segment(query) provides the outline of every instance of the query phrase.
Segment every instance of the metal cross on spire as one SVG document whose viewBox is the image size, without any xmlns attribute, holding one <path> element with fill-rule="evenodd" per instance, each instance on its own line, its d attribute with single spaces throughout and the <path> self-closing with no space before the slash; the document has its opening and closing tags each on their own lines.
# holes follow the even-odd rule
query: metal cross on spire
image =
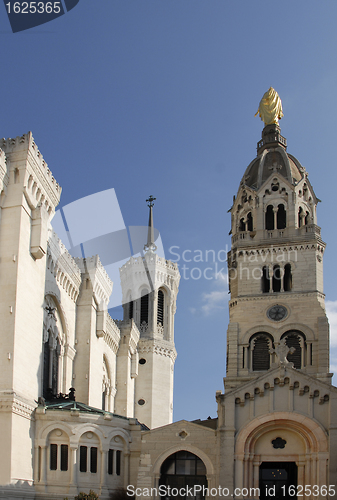
<svg viewBox="0 0 337 500">
<path fill-rule="evenodd" d="M 152 209 L 154 205 L 154 201 L 157 199 L 152 196 L 151 194 L 148 199 L 146 201 L 150 210 L 149 214 L 148 233 L 147 242 L 143 249 L 146 251 L 154 251 L 158 248 L 157 247 L 154 242 L 154 237 L 153 218 Z"/>
<path fill-rule="evenodd" d="M 151 208 L 154 206 L 154 201 L 157 199 L 155 198 L 151 195 L 150 195 L 148 199 L 145 201 L 148 203 L 148 207 Z"/>
</svg>

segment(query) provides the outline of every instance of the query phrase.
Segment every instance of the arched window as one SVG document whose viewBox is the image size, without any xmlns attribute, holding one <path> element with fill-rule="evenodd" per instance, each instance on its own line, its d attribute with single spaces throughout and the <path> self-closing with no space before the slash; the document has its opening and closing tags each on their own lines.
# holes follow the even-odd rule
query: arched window
<svg viewBox="0 0 337 500">
<path fill-rule="evenodd" d="M 180 451 L 168 457 L 163 463 L 161 467 L 159 485 L 170 486 L 170 489 L 176 488 L 181 491 L 183 487 L 187 491 L 189 491 L 185 488 L 192 488 L 196 485 L 207 487 L 206 468 L 202 460 L 192 453 L 185 451 Z M 193 498 L 197 500 L 203 500 L 205 497 L 202 493 L 203 488 L 196 496 L 191 497 L 191 495 L 179 496 L 178 499 L 189 498 Z M 176 498 L 173 496 L 166 496 L 165 499 L 172 498 Z"/>
<path fill-rule="evenodd" d="M 142 324 L 144 321 L 147 325 L 148 324 L 148 320 L 149 314 L 148 315 L 149 303 L 149 295 L 146 289 L 142 291 L 141 300 L 140 320 L 140 324 Z"/>
<path fill-rule="evenodd" d="M 251 213 L 250 211 L 247 215 L 247 230 L 249 231 L 253 231 L 253 218 Z"/>
<path fill-rule="evenodd" d="M 283 334 L 282 338 L 286 337 L 286 344 L 289 348 L 293 348 L 296 350 L 292 353 L 288 353 L 287 357 L 288 361 L 294 363 L 294 368 L 298 369 L 302 369 L 302 349 L 305 345 L 305 336 L 300 331 L 292 330 L 294 331 L 289 331 Z"/>
<path fill-rule="evenodd" d="M 273 292 L 280 292 L 281 290 L 281 270 L 279 265 L 275 265 L 273 269 L 273 273 L 272 284 Z"/>
<path fill-rule="evenodd" d="M 278 206 L 277 217 L 277 229 L 282 229 L 286 228 L 286 212 L 285 208 L 283 204 L 279 204 Z"/>
<path fill-rule="evenodd" d="M 262 283 L 262 292 L 265 293 L 269 293 L 270 289 L 270 283 L 269 268 L 268 266 L 264 266 L 262 270 L 262 279 L 261 277 Z"/>
<path fill-rule="evenodd" d="M 268 334 L 261 333 L 254 336 L 251 341 L 252 355 L 252 367 L 253 371 L 264 371 L 270 369 L 270 355 L 269 351 L 272 346 L 272 342 Z"/>
<path fill-rule="evenodd" d="M 43 349 L 43 379 L 42 383 L 43 389 L 43 396 L 47 401 L 52 399 L 61 391 L 61 387 L 59 387 L 59 364 L 61 352 L 61 335 L 59 331 L 62 326 L 56 305 L 51 297 L 47 297 L 45 302 L 44 313 Z"/>
<path fill-rule="evenodd" d="M 158 292 L 157 314 L 157 325 L 165 326 L 164 325 L 164 292 L 160 289 Z"/>
<path fill-rule="evenodd" d="M 302 207 L 300 207 L 298 213 L 298 227 L 300 228 L 302 225 L 303 210 Z"/>
<path fill-rule="evenodd" d="M 239 231 L 244 231 L 246 230 L 246 226 L 244 220 L 244 218 L 241 218 L 240 220 Z"/>
<path fill-rule="evenodd" d="M 268 205 L 267 207 L 265 219 L 265 225 L 267 230 L 274 230 L 274 212 L 273 207 L 272 205 Z"/>
<path fill-rule="evenodd" d="M 284 268 L 284 272 L 283 283 L 284 291 L 287 292 L 292 290 L 292 279 L 291 266 L 290 264 L 286 264 Z"/>
<path fill-rule="evenodd" d="M 310 212 L 306 211 L 305 220 L 305 225 L 308 225 L 310 221 L 310 218 L 309 213 Z"/>
</svg>

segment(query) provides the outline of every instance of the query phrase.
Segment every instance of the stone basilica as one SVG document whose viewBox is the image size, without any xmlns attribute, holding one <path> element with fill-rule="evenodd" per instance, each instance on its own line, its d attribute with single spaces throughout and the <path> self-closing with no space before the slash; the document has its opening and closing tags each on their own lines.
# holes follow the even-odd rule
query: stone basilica
<svg viewBox="0 0 337 500">
<path fill-rule="evenodd" d="M 231 209 L 232 247 L 228 257 L 230 285 L 230 321 L 227 334 L 227 369 L 223 392 L 217 391 L 218 419 L 172 422 L 173 400 L 173 375 L 176 353 L 174 343 L 174 318 L 180 275 L 176 264 L 157 256 L 153 237 L 151 197 L 148 240 L 142 257 L 131 258 L 120 270 L 124 307 L 124 321 L 114 321 L 106 311 L 113 285 L 98 257 L 72 258 L 52 228 L 52 218 L 60 199 L 61 189 L 43 159 L 31 134 L 0 141 L 0 167 L 1 215 L 0 223 L 1 341 L 0 403 L 1 445 L 0 498 L 48 500 L 72 498 L 82 491 L 94 490 L 102 500 L 108 500 L 116 490 L 131 486 L 137 497 L 159 498 L 159 485 L 180 488 L 178 498 L 189 498 L 180 491 L 187 486 L 196 486 L 192 498 L 228 496 L 236 498 L 267 498 L 269 489 L 274 487 L 274 498 L 291 498 L 287 491 L 291 485 L 300 494 L 307 487 L 306 499 L 333 497 L 337 473 L 337 389 L 331 385 L 329 369 L 329 327 L 324 305 L 323 280 L 323 255 L 325 247 L 317 222 L 316 207 L 318 202 L 304 167 L 289 153 L 277 119 L 266 118 L 260 103 L 260 114 L 266 123 L 257 146 L 257 155 L 245 171 Z"/>
</svg>

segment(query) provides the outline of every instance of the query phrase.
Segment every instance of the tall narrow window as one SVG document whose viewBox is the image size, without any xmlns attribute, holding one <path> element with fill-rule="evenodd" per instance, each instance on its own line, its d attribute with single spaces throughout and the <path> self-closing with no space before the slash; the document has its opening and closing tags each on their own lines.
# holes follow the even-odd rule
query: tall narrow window
<svg viewBox="0 0 337 500">
<path fill-rule="evenodd" d="M 113 474 L 113 459 L 114 451 L 113 449 L 109 449 L 108 456 L 108 474 L 111 475 Z"/>
<path fill-rule="evenodd" d="M 157 315 L 157 324 L 159 324 L 160 323 L 163 327 L 164 323 L 164 294 L 162 290 L 159 290 L 158 293 Z"/>
<path fill-rule="evenodd" d="M 93 473 L 97 473 L 97 447 L 91 447 L 90 450 L 90 472 Z"/>
<path fill-rule="evenodd" d="M 282 229 L 286 228 L 286 211 L 283 204 L 279 204 L 278 206 L 277 217 L 277 229 Z"/>
<path fill-rule="evenodd" d="M 268 266 L 264 266 L 262 270 L 262 292 L 265 293 L 269 293 L 270 289 L 270 281 L 269 270 Z"/>
<path fill-rule="evenodd" d="M 272 205 L 268 205 L 267 207 L 265 219 L 266 227 L 267 230 L 274 230 L 274 212 L 273 207 Z"/>
<path fill-rule="evenodd" d="M 50 470 L 57 470 L 57 444 L 51 444 L 50 447 Z"/>
<path fill-rule="evenodd" d="M 290 264 L 286 264 L 284 268 L 284 275 L 283 279 L 284 285 L 284 291 L 286 292 L 291 291 L 292 287 L 292 281 L 291 266 Z"/>
<path fill-rule="evenodd" d="M 281 272 L 280 267 L 279 265 L 275 265 L 273 269 L 273 276 L 272 280 L 273 288 L 273 292 L 280 292 L 281 290 Z"/>
<path fill-rule="evenodd" d="M 247 230 L 249 231 L 253 231 L 253 218 L 251 213 L 250 211 L 247 215 Z"/>
<path fill-rule="evenodd" d="M 310 221 L 309 213 L 307 210 L 305 217 L 305 225 L 308 225 Z"/>
<path fill-rule="evenodd" d="M 102 394 L 102 408 L 103 412 L 105 410 L 106 400 L 106 391 L 103 391 Z"/>
<path fill-rule="evenodd" d="M 87 472 L 87 447 L 85 446 L 80 446 L 80 472 Z"/>
<path fill-rule="evenodd" d="M 302 225 L 302 221 L 303 211 L 302 207 L 300 207 L 298 213 L 298 227 L 300 228 Z"/>
<path fill-rule="evenodd" d="M 146 293 L 143 294 L 141 298 L 141 302 L 140 321 L 141 325 L 143 322 L 148 323 L 148 313 L 149 299 L 149 295 Z"/>
<path fill-rule="evenodd" d="M 262 334 L 255 337 L 253 347 L 253 355 L 252 357 L 253 371 L 264 371 L 269 369 L 270 367 L 269 340 L 267 336 Z"/>
<path fill-rule="evenodd" d="M 118 450 L 116 452 L 116 474 L 119 475 L 121 474 L 121 452 L 122 451 Z"/>
<path fill-rule="evenodd" d="M 239 231 L 245 231 L 246 229 L 246 225 L 243 218 L 241 218 L 240 221 L 239 227 Z"/>
<path fill-rule="evenodd" d="M 129 319 L 133 319 L 133 301 L 131 300 L 128 305 L 129 311 L 128 309 L 128 313 Z"/>
<path fill-rule="evenodd" d="M 68 445 L 62 444 L 61 447 L 61 471 L 67 471 L 68 469 Z"/>
</svg>

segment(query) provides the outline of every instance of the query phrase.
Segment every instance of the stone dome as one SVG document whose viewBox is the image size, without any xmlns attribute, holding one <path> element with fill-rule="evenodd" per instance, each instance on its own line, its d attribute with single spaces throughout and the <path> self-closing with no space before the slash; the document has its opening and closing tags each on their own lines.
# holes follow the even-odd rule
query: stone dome
<svg viewBox="0 0 337 500">
<path fill-rule="evenodd" d="M 280 128 L 276 123 L 265 127 L 262 133 L 262 139 L 257 145 L 258 155 L 249 165 L 246 170 L 242 180 L 243 184 L 257 191 L 269 177 L 275 173 L 281 174 L 290 184 L 295 185 L 305 176 L 305 169 L 295 157 L 286 152 L 286 139 L 280 135 Z"/>
</svg>

